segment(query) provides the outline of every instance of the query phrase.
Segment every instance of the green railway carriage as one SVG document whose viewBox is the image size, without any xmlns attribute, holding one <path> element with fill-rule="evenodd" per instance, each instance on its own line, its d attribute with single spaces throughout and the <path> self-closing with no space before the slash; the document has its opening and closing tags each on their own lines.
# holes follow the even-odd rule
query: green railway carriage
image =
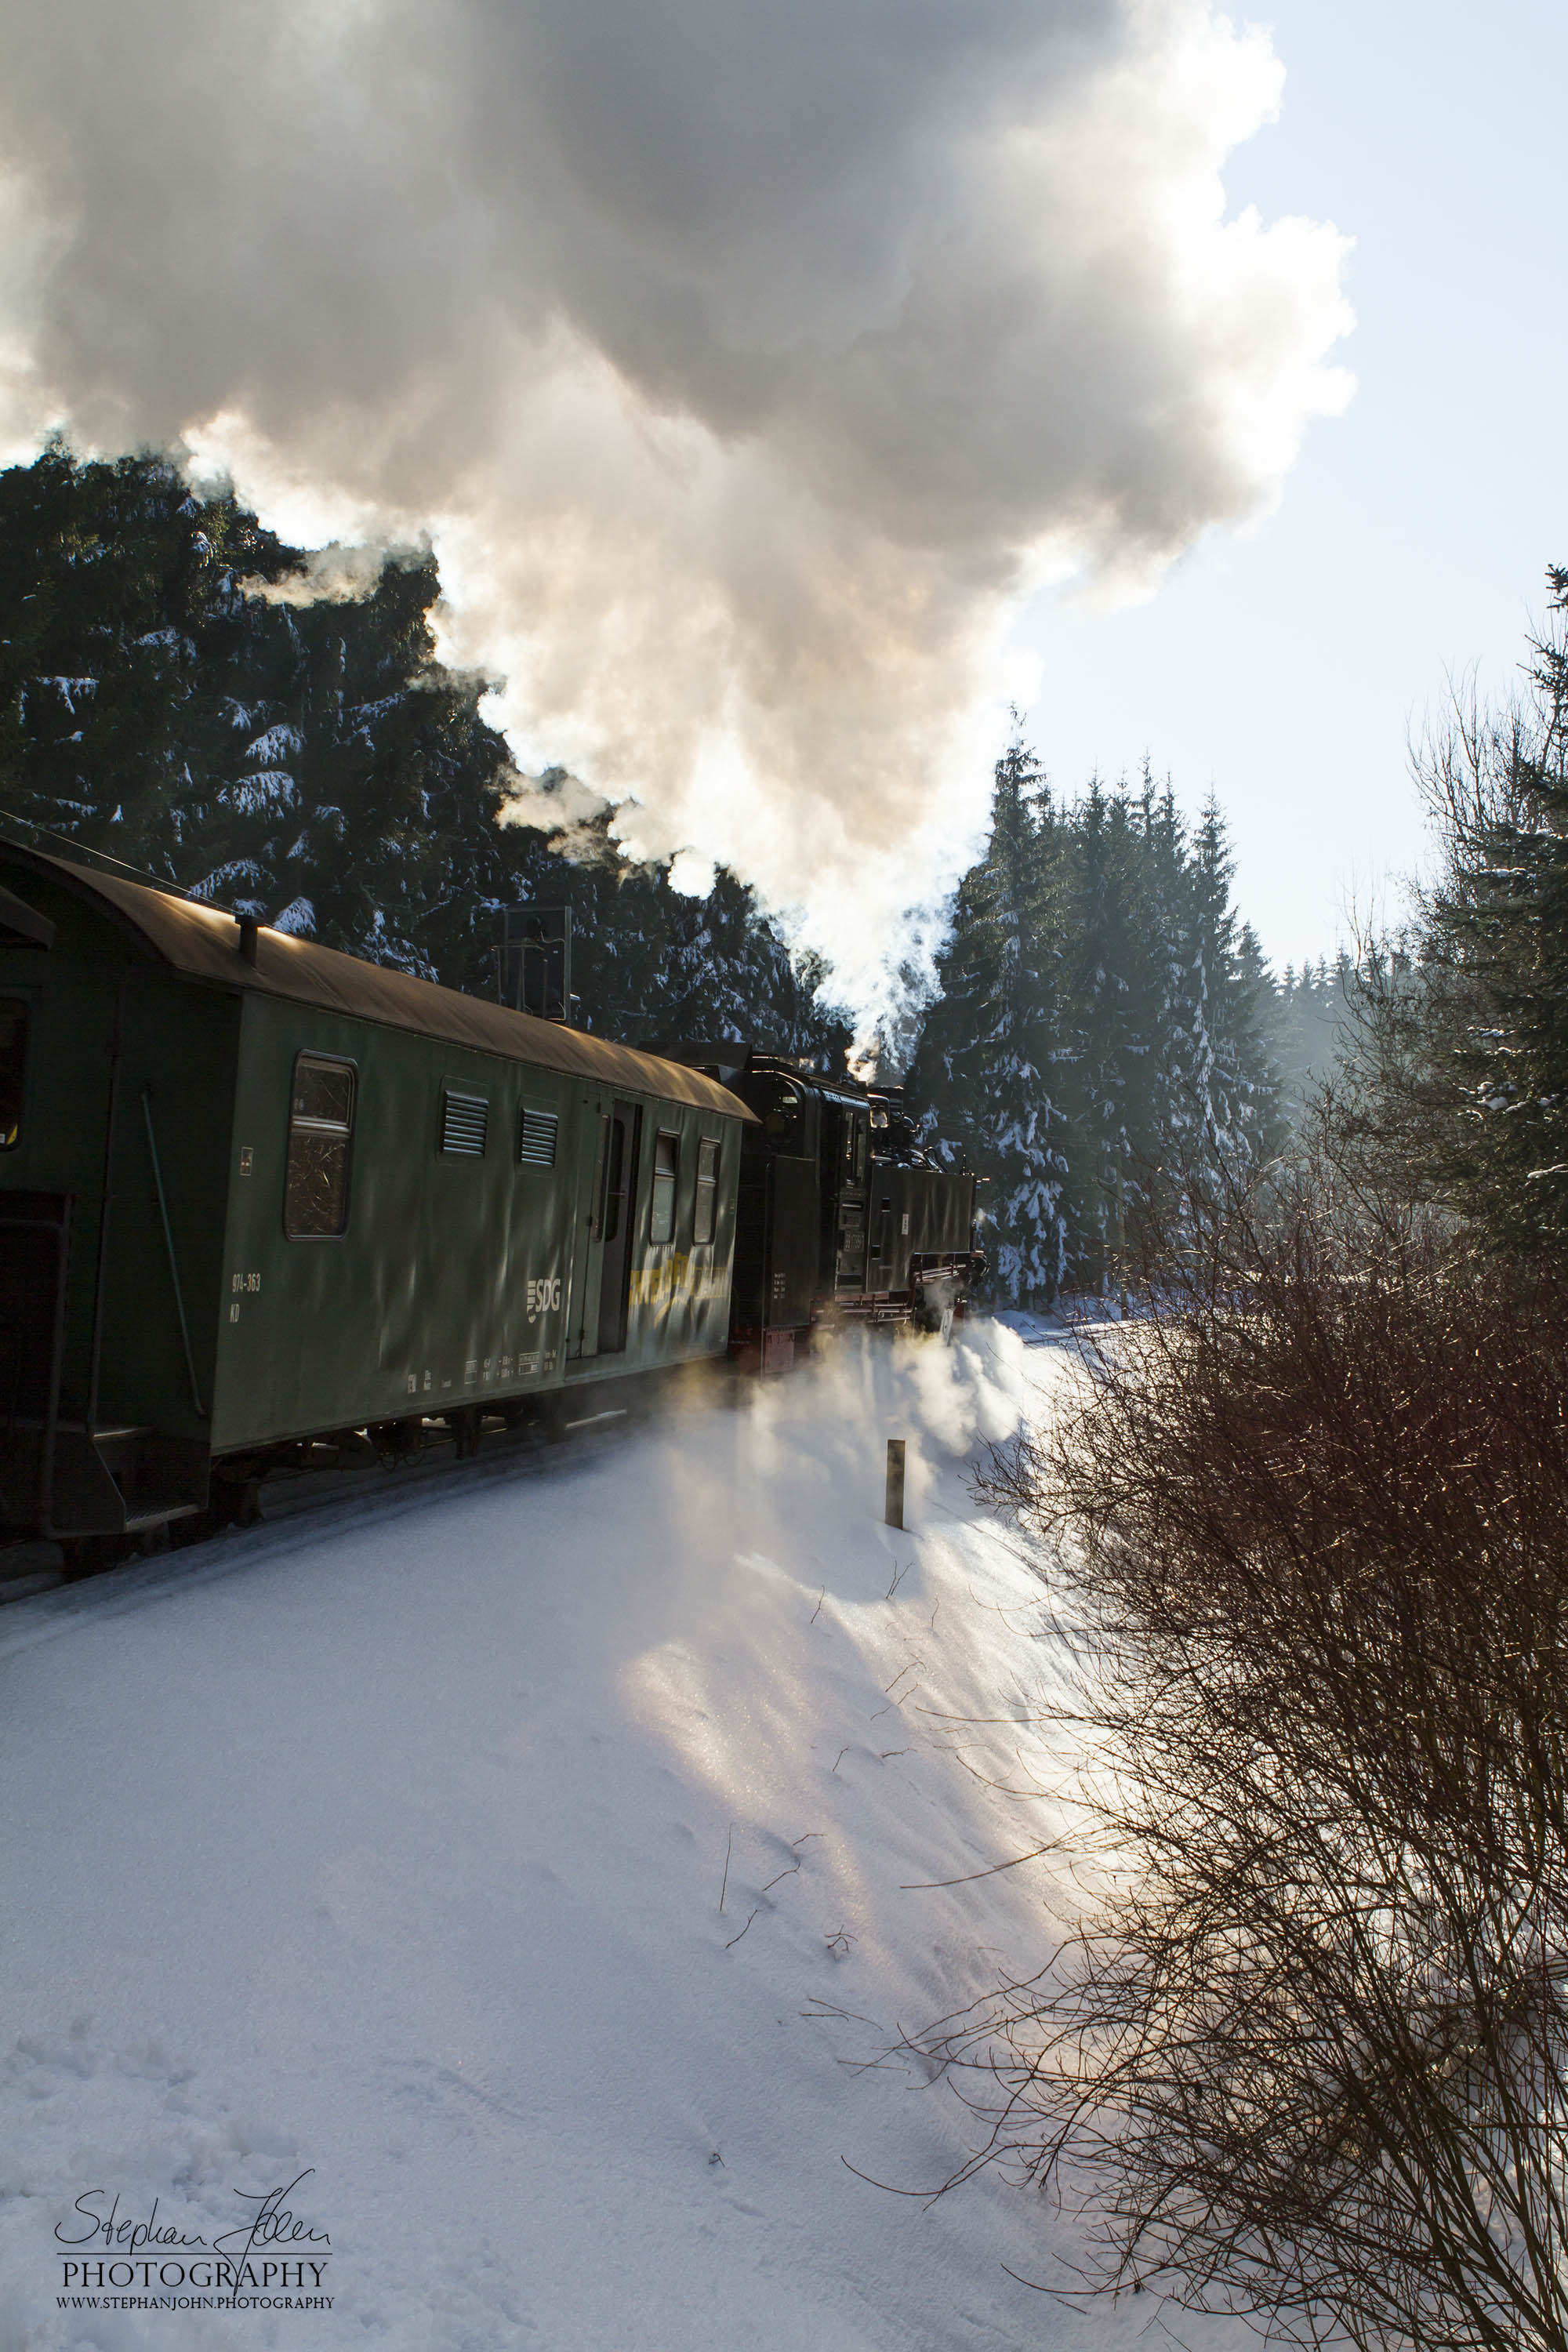
<svg viewBox="0 0 1568 2352">
<path fill-rule="evenodd" d="M 516 1410 L 581 1382 L 723 1354 L 727 1342 L 743 1104 L 704 1074 L 413 979 L 107 873 L 0 842 L 0 1522 L 78 1542 L 116 1538 L 208 1509 L 214 1483 L 291 1440 L 443 1415 L 462 1436 L 486 1410 Z"/>
</svg>

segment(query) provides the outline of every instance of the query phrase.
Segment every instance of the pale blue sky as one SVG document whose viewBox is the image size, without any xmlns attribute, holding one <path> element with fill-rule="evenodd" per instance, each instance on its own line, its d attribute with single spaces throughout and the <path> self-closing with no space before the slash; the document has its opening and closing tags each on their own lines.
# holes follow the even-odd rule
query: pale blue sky
<svg viewBox="0 0 1568 2352">
<path fill-rule="evenodd" d="M 1240 902 L 1279 964 L 1332 947 L 1348 898 L 1362 899 L 1417 860 L 1422 829 L 1405 759 L 1406 730 L 1443 698 L 1446 671 L 1478 662 L 1483 685 L 1508 690 L 1530 621 L 1544 612 L 1546 563 L 1568 563 L 1568 336 L 1564 326 L 1563 115 L 1568 79 L 1568 6 L 1521 0 L 1463 6 L 1455 0 L 1290 0 L 1259 14 L 1288 70 L 1280 121 L 1237 153 L 1226 175 L 1232 207 L 1331 219 L 1355 240 L 1347 285 L 1358 326 L 1338 352 L 1359 383 L 1346 415 L 1313 425 L 1279 512 L 1250 540 L 1213 537 L 1180 565 L 1151 604 L 1112 615 L 1075 611 L 1055 596 L 1037 600 L 1016 635 L 1043 659 L 1042 689 L 1026 715 L 1029 734 L 1056 782 L 1076 788 L 1094 764 L 1111 776 L 1149 752 L 1190 807 L 1213 785 L 1232 822 Z"/>
</svg>

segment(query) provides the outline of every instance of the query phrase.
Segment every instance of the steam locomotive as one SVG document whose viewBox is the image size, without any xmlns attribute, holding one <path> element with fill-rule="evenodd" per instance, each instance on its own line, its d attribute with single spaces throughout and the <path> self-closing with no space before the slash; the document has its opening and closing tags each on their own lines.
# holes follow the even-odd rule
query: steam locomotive
<svg viewBox="0 0 1568 2352">
<path fill-rule="evenodd" d="M 583 1387 L 730 1354 L 768 1371 L 784 1366 L 831 1320 L 909 1320 L 938 1328 L 961 1311 L 973 1273 L 973 1181 L 930 1163 L 893 1094 L 726 1044 L 637 1050 L 371 964 L 115 873 L 0 841 L 0 1527 L 59 1538 L 71 1569 L 99 1565 L 162 1529 L 196 1531 L 249 1513 L 259 1476 L 316 1441 L 358 1432 L 385 1452 L 411 1451 L 439 1429 L 471 1452 L 487 1417 L 552 1416 Z"/>
<path fill-rule="evenodd" d="M 678 1045 L 657 1050 L 718 1080 L 754 1114 L 742 1132 L 730 1345 L 732 1351 L 766 1370 L 786 1368 L 825 1321 L 911 1321 L 923 1329 L 946 1332 L 966 1303 L 966 1285 L 985 1264 L 973 1246 L 974 1178 L 942 1170 L 926 1152 L 904 1110 L 901 1090 L 866 1086 L 846 1076 L 829 1078 L 742 1046 Z"/>
</svg>

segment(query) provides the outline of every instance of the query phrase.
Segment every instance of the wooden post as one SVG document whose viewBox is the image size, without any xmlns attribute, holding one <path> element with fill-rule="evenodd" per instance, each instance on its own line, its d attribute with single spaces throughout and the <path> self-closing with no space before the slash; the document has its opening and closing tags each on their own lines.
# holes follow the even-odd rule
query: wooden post
<svg viewBox="0 0 1568 2352">
<path fill-rule="evenodd" d="M 904 1501 L 906 1440 L 889 1439 L 887 1449 L 885 1523 L 890 1527 L 901 1529 L 904 1524 L 903 1510 Z"/>
</svg>

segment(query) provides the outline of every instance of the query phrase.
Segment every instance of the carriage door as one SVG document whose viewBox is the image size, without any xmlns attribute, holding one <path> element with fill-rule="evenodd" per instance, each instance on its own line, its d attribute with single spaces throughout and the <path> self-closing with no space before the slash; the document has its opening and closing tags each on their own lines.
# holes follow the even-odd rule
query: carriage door
<svg viewBox="0 0 1568 2352">
<path fill-rule="evenodd" d="M 596 1355 L 603 1256 L 605 1192 L 611 1119 L 608 1105 L 600 1105 L 588 1126 L 594 1153 L 584 1211 L 579 1195 L 580 1214 L 574 1254 L 574 1268 L 567 1354 L 571 1360 Z"/>
<path fill-rule="evenodd" d="M 839 1112 L 839 1150 L 836 1286 L 841 1292 L 858 1293 L 865 1290 L 867 1274 L 868 1152 L 868 1115 L 864 1109 L 845 1107 Z"/>
<path fill-rule="evenodd" d="M 631 1103 L 617 1100 L 609 1118 L 605 1146 L 601 1218 L 602 1245 L 596 1353 L 603 1355 L 623 1351 L 626 1344 L 628 1292 L 631 1265 L 632 1220 L 636 1199 L 641 1110 Z"/>
</svg>

